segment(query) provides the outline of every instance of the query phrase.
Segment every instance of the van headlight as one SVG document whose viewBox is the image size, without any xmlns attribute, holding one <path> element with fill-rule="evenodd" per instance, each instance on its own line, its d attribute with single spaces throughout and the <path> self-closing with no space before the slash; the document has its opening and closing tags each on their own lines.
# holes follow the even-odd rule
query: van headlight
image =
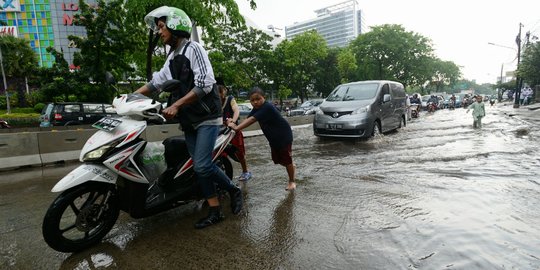
<svg viewBox="0 0 540 270">
<path fill-rule="evenodd" d="M 370 109 L 370 105 L 367 105 L 367 106 L 360 108 L 356 110 L 351 113 L 352 115 L 356 114 L 360 114 L 369 112 L 371 108 Z"/>
<path fill-rule="evenodd" d="M 317 107 L 313 108 L 313 109 L 316 115 L 321 115 L 325 113 L 318 107 Z"/>
<path fill-rule="evenodd" d="M 110 143 L 102 146 L 96 149 L 85 154 L 82 160 L 83 162 L 87 161 L 91 161 L 99 159 L 112 149 L 116 147 L 118 144 L 124 140 L 124 137 L 121 138 Z"/>
</svg>

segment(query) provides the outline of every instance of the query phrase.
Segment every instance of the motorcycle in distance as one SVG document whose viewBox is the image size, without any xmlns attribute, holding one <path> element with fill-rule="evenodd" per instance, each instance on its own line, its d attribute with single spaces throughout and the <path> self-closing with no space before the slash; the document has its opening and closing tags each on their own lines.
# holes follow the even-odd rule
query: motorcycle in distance
<svg viewBox="0 0 540 270">
<path fill-rule="evenodd" d="M 411 112 L 411 117 L 414 118 L 418 118 L 419 114 L 420 106 L 420 104 L 411 104 L 410 108 Z"/>
<path fill-rule="evenodd" d="M 166 120 L 161 114 L 161 104 L 155 100 L 140 94 L 122 94 L 114 98 L 113 104 L 121 118 L 103 118 L 97 122 L 93 126 L 99 129 L 86 143 L 80 153 L 80 160 L 82 164 L 64 177 L 52 188 L 52 192 L 61 192 L 48 209 L 43 220 L 42 231 L 45 242 L 52 248 L 61 252 L 75 252 L 83 250 L 101 241 L 112 228 L 118 218 L 120 209 L 134 218 L 143 218 L 192 202 L 204 200 L 196 179 L 191 158 L 183 137 L 178 136 L 165 139 L 161 144 L 148 142 L 141 136 L 147 127 L 147 120 Z M 233 170 L 232 165 L 227 156 L 234 157 L 235 149 L 227 147 L 235 134 L 234 130 L 227 128 L 218 137 L 214 147 L 213 160 L 232 180 Z M 172 80 L 164 84 L 161 91 L 169 92 L 177 87 L 180 81 Z M 107 72 L 107 81 L 116 89 L 114 77 Z M 226 193 L 218 189 L 219 194 Z"/>
<path fill-rule="evenodd" d="M 428 112 L 433 112 L 435 111 L 437 106 L 434 102 L 430 101 L 427 104 L 427 108 Z"/>
</svg>

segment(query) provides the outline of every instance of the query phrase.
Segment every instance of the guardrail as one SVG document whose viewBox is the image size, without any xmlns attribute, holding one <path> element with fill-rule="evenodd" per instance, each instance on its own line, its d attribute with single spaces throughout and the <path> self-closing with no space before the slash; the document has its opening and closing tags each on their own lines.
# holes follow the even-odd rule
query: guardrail
<svg viewBox="0 0 540 270">
<path fill-rule="evenodd" d="M 92 136 L 97 130 L 87 126 L 71 126 L 67 127 L 55 127 L 48 130 L 18 132 L 0 133 L 0 170 L 6 170 L 32 166 L 40 166 L 62 162 L 78 160 L 81 150 L 88 138 Z M 166 138 L 183 134 L 178 128 L 178 124 L 169 124 L 165 125 L 150 125 L 141 136 L 150 142 L 158 142 L 162 141 Z M 291 126 L 311 124 L 313 120 L 313 115 L 288 117 L 287 118 Z M 257 122 L 246 129 L 245 136 L 260 134 L 260 132 L 249 132 L 259 130 L 261 130 Z"/>
</svg>

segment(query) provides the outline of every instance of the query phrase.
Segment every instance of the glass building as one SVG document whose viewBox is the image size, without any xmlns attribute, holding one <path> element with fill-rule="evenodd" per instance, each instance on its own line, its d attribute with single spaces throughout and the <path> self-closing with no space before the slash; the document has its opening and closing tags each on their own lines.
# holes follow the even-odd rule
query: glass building
<svg viewBox="0 0 540 270">
<path fill-rule="evenodd" d="M 76 68 L 73 64 L 73 54 L 77 49 L 74 44 L 68 40 L 68 35 L 82 36 L 86 36 L 85 28 L 74 24 L 74 16 L 79 10 L 79 5 L 77 0 L 66 0 L 62 1 L 50 0 L 0 0 L 0 21 L 2 21 L 8 26 L 0 26 L 0 35 L 12 35 L 27 40 L 38 57 L 40 66 L 47 67 L 51 67 L 54 62 L 54 57 L 46 51 L 47 47 L 53 47 L 58 51 L 63 52 L 65 60 L 70 64 L 70 68 Z M 95 4 L 95 1 L 85 1 L 90 4 Z"/>
<path fill-rule="evenodd" d="M 362 11 L 358 8 L 358 4 L 356 0 L 352 0 L 316 10 L 315 11 L 317 18 L 297 23 L 285 27 L 286 38 L 290 40 L 295 36 L 311 30 L 315 30 L 326 40 L 329 47 L 342 47 L 346 46 L 359 35 L 365 32 L 365 26 L 364 17 Z"/>
</svg>

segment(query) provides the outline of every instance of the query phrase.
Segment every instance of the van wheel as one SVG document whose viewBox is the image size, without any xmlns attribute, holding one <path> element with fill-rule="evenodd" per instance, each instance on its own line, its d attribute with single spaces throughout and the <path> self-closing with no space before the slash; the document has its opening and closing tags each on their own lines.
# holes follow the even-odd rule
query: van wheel
<svg viewBox="0 0 540 270">
<path fill-rule="evenodd" d="M 371 136 L 373 138 L 380 137 L 384 134 L 382 134 L 380 125 L 378 121 L 375 121 L 373 125 L 373 128 Z"/>
</svg>

